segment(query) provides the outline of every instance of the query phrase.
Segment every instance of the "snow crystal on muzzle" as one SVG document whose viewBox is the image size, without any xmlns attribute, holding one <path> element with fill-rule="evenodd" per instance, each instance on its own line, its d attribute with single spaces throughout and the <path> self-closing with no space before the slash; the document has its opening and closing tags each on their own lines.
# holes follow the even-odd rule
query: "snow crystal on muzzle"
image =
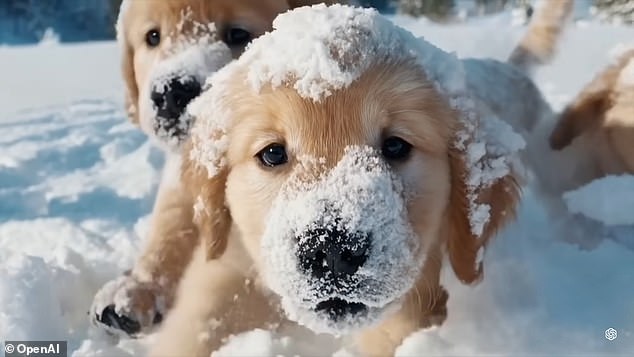
<svg viewBox="0 0 634 357">
<path fill-rule="evenodd" d="M 289 317 L 317 331 L 340 333 L 375 322 L 381 317 L 388 307 L 412 287 L 421 265 L 420 242 L 409 223 L 400 180 L 394 176 L 375 149 L 365 146 L 348 148 L 334 169 L 326 170 L 316 160 L 312 163 L 322 175 L 313 181 L 291 177 L 274 202 L 261 243 L 267 283 L 282 299 L 282 305 Z M 352 256 L 364 254 L 363 260 L 347 271 L 341 272 L 341 266 L 331 266 L 333 250 L 337 254 L 343 252 Z M 331 302 L 347 302 L 346 308 L 359 311 L 321 311 Z M 316 249 L 318 254 L 306 254 Z"/>
</svg>

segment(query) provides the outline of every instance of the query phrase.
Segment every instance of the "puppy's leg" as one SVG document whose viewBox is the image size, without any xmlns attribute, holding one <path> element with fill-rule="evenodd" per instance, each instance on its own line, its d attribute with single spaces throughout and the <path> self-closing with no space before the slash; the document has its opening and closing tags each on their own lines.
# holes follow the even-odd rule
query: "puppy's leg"
<svg viewBox="0 0 634 357">
<path fill-rule="evenodd" d="M 206 261 L 204 249 L 200 248 L 197 252 L 178 289 L 178 294 L 174 308 L 169 312 L 158 333 L 155 344 L 150 348 L 149 356 L 202 356 L 206 357 L 219 348 L 228 336 L 257 328 L 267 328 L 270 324 L 277 323 L 280 317 L 272 302 L 261 291 L 253 280 L 248 278 L 238 269 L 226 262 L 226 256 L 216 260 Z"/>
<path fill-rule="evenodd" d="M 193 203 L 182 186 L 179 179 L 180 165 L 180 157 L 170 157 L 166 163 L 161 184 L 152 214 L 152 222 L 144 248 L 131 273 L 107 283 L 96 295 L 91 310 L 93 321 L 99 324 L 108 326 L 115 330 L 121 330 L 130 335 L 134 335 L 160 321 L 165 311 L 172 305 L 177 284 L 190 260 L 198 241 L 198 233 L 193 223 Z"/>
<path fill-rule="evenodd" d="M 440 325 L 445 321 L 447 313 L 446 305 L 448 297 L 446 290 L 439 283 L 442 258 L 440 248 L 437 244 L 430 252 L 424 266 L 420 278 L 410 292 L 405 296 L 405 300 L 400 310 L 377 326 L 361 332 L 355 339 L 355 345 L 363 356 L 381 357 L 394 355 L 395 350 L 407 336 L 418 330 L 436 325 Z"/>
</svg>

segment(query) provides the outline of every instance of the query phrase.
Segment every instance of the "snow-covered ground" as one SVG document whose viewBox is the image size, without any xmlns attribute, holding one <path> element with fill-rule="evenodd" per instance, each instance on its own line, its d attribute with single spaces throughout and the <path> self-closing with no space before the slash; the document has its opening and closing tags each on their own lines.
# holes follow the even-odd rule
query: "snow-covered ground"
<svg viewBox="0 0 634 357">
<path fill-rule="evenodd" d="M 63 46 L 52 44 L 29 47 L 0 47 L 0 266 L 0 339 L 67 340 L 73 356 L 122 356 L 140 352 L 151 339 L 114 341 L 89 327 L 86 314 L 95 291 L 102 283 L 130 267 L 141 246 L 163 159 L 160 151 L 150 146 L 143 134 L 126 121 L 122 108 L 123 87 L 119 72 L 118 47 L 112 42 Z M 634 349 L 634 248 L 634 230 L 622 230 L 621 240 L 631 240 L 629 245 L 606 239 L 592 251 L 582 251 L 553 237 L 558 217 L 549 216 L 528 187 L 525 191 L 518 219 L 497 238 L 486 255 L 484 282 L 474 287 L 461 286 L 447 270 L 443 279 L 450 293 L 448 319 L 442 327 L 415 333 L 397 350 L 398 356 L 495 354 L 504 355 L 630 355 Z M 555 61 L 537 72 L 536 80 L 554 107 L 560 109 L 608 60 L 610 51 L 616 44 L 632 42 L 634 29 L 585 23 L 570 27 Z M 395 21 L 439 46 L 465 56 L 505 58 L 524 29 L 512 25 L 511 16 L 507 13 L 447 28 L 399 16 Z M 257 330 L 233 338 L 218 354 L 225 356 L 324 355 L 348 356 L 348 352 L 339 348 L 336 340 L 302 331 L 288 331 L 278 334 Z M 567 203 L 593 218 L 602 217 L 588 199 L 603 193 L 609 181 L 569 194 Z M 607 328 L 618 330 L 618 337 L 610 342 L 603 335 Z M 632 178 L 619 179 L 619 187 L 632 189 Z M 623 199 L 624 208 L 632 209 L 633 203 Z M 628 223 L 626 216 L 617 218 L 618 224 Z"/>
</svg>

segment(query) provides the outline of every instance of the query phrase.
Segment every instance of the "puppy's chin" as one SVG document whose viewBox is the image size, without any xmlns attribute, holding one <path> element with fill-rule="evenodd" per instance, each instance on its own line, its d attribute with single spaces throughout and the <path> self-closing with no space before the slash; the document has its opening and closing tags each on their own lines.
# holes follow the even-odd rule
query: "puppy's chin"
<svg viewBox="0 0 634 357">
<path fill-rule="evenodd" d="M 182 145 L 189 137 L 191 128 L 194 123 L 194 117 L 187 112 L 180 115 L 177 119 L 159 117 L 158 111 L 152 107 L 151 103 L 143 103 L 140 118 L 140 126 L 142 130 L 150 139 L 153 144 L 168 152 L 175 153 L 179 152 Z"/>
<path fill-rule="evenodd" d="M 318 333 L 328 333 L 336 336 L 340 335 L 344 335 L 373 326 L 381 322 L 385 318 L 398 310 L 402 304 L 400 298 L 381 307 L 373 306 L 339 297 L 333 297 L 321 301 L 311 306 L 300 305 L 288 299 L 282 299 L 282 306 L 288 318 Z"/>
<path fill-rule="evenodd" d="M 162 147 L 174 152 L 178 151 L 189 136 L 191 127 L 192 127 L 194 121 L 194 117 L 187 113 L 183 113 L 176 119 L 164 118 L 158 115 L 153 118 L 152 136 L 159 142 Z"/>
</svg>

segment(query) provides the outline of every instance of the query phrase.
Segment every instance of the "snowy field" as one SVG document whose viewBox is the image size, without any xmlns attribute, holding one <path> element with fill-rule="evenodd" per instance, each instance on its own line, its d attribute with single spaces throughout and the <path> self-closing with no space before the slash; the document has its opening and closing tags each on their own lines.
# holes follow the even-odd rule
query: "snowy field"
<svg viewBox="0 0 634 357">
<path fill-rule="evenodd" d="M 90 328 L 86 314 L 95 292 L 102 283 L 130 267 L 141 246 L 163 159 L 160 151 L 150 146 L 143 134 L 127 122 L 122 110 L 123 85 L 120 79 L 118 49 L 113 42 L 61 46 L 53 43 L 29 47 L 0 47 L 0 267 L 0 336 L 2 340 L 67 340 L 72 356 L 123 356 L 139 353 L 152 338 L 115 341 Z M 450 293 L 448 319 L 442 327 L 418 332 L 406 340 L 396 353 L 400 356 L 441 355 L 631 355 L 634 350 L 634 229 L 621 232 L 620 240 L 606 240 L 589 252 L 556 240 L 553 232 L 559 218 L 548 215 L 527 186 L 517 220 L 493 242 L 485 259 L 485 280 L 474 288 L 460 285 L 447 269 L 443 280 Z M 585 23 L 571 26 L 564 37 L 559 56 L 535 75 L 538 83 L 555 109 L 560 109 L 608 61 L 612 48 L 634 40 L 634 29 Z M 524 29 L 513 25 L 509 13 L 490 18 L 474 20 L 466 24 L 442 27 L 419 20 L 395 18 L 398 23 L 445 49 L 466 56 L 506 58 Z M 257 330 L 233 338 L 217 355 L 229 356 L 324 355 L 348 356 L 350 352 L 340 349 L 336 340 L 302 331 L 288 331 L 278 334 Z M 632 191 L 632 180 L 615 178 L 566 196 L 568 204 L 594 218 L 603 216 L 590 202 L 615 186 Z M 600 203 L 620 202 L 632 214 L 613 218 L 617 224 L 634 223 L 634 192 Z M 618 337 L 610 342 L 603 335 L 607 328 L 617 329 Z"/>
</svg>

